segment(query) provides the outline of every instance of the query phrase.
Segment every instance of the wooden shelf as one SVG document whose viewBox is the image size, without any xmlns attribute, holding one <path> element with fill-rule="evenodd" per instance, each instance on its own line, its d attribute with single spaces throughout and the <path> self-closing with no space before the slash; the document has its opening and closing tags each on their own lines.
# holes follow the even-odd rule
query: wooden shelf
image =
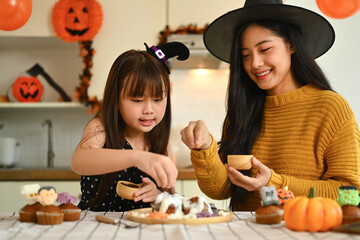
<svg viewBox="0 0 360 240">
<path fill-rule="evenodd" d="M 44 181 L 48 180 L 61 181 L 67 181 L 80 180 L 80 176 L 74 172 L 69 168 L 56 168 L 52 169 L 46 168 L 28 169 L 24 168 L 20 169 L 13 168 L 15 169 L 4 169 L 0 170 L 0 181 Z M 178 180 L 192 180 L 196 179 L 195 174 L 193 168 L 186 168 L 182 169 L 179 169 Z"/>
<path fill-rule="evenodd" d="M 65 168 L 63 169 L 56 168 L 54 169 L 8 169 L 0 170 L 0 180 L 3 181 L 32 181 L 36 180 L 40 181 L 49 180 L 61 181 L 80 180 L 80 176 L 72 171 L 73 170 Z"/>
<path fill-rule="evenodd" d="M 57 109 L 64 108 L 84 108 L 86 107 L 82 104 L 78 102 L 46 102 L 26 103 L 14 102 L 11 102 L 7 103 L 0 103 L 0 109 L 47 109 L 52 108 L 50 109 L 59 108 Z"/>
<path fill-rule="evenodd" d="M 10 36 L 12 37 L 5 36 L 1 36 L 0 39 L 0 49 L 23 48 L 70 48 L 79 49 L 78 42 L 70 43 L 62 41 L 60 38 L 54 36 L 54 37 L 30 37 Z"/>
</svg>

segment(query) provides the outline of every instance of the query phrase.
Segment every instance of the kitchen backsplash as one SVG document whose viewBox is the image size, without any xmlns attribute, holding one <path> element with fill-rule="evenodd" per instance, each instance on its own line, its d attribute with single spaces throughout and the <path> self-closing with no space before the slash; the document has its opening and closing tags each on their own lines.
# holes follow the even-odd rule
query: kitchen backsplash
<svg viewBox="0 0 360 240">
<path fill-rule="evenodd" d="M 20 144 L 20 149 L 19 160 L 16 165 L 18 167 L 46 167 L 47 163 L 48 139 L 48 126 L 41 124 L 46 120 L 51 120 L 53 133 L 52 134 L 54 158 L 54 167 L 69 167 L 70 165 L 72 154 L 82 135 L 85 125 L 92 117 L 87 113 L 87 109 L 85 108 L 66 108 L 46 109 L 40 108 L 28 109 L 0 108 L 0 124 L 5 125 L 0 131 L 0 137 L 15 137 Z M 172 83 L 172 122 L 177 132 L 184 125 L 188 124 L 189 121 L 202 119 L 206 122 L 210 132 L 214 135 L 216 139 L 220 139 L 221 127 L 225 114 L 225 95 L 227 84 L 227 70 L 212 70 L 201 72 L 194 70 L 174 70 L 170 76 Z M 174 147 L 186 152 L 185 157 L 188 156 L 188 150 L 183 145 L 178 137 L 173 143 Z M 189 160 L 178 158 L 178 161 Z"/>
<path fill-rule="evenodd" d="M 53 151 L 55 155 L 54 162 L 54 167 L 69 167 L 72 153 L 79 141 L 81 137 L 84 127 L 91 116 L 89 116 L 85 108 L 66 109 L 62 108 L 58 109 L 40 109 L 0 109 L 0 124 L 5 125 L 0 131 L 0 137 L 14 137 L 20 144 L 18 149 L 20 152 L 18 161 L 16 167 L 43 167 L 47 166 L 48 138 L 48 125 L 42 123 L 46 120 L 51 120 L 52 124 L 52 136 Z"/>
</svg>

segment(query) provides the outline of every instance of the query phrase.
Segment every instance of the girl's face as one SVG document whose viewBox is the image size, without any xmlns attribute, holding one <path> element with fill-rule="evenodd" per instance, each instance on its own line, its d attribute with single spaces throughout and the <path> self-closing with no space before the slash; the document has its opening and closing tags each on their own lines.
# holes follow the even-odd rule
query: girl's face
<svg viewBox="0 0 360 240">
<path fill-rule="evenodd" d="M 157 124 L 161 122 L 165 114 L 167 102 L 167 97 L 164 89 L 162 98 L 157 97 L 153 97 L 146 93 L 141 97 L 134 97 L 124 96 L 123 90 L 120 96 L 120 102 L 119 104 L 120 112 L 126 124 L 126 135 L 136 135 L 145 133 L 151 131 Z"/>
<path fill-rule="evenodd" d="M 297 82 L 296 82 L 291 70 L 291 55 L 294 51 L 290 43 L 285 42 L 283 38 L 280 37 L 270 30 L 254 24 L 251 25 L 243 32 L 241 40 L 242 44 L 241 48 L 241 52 L 243 60 L 243 65 L 245 70 L 251 79 L 263 90 L 267 90 L 268 95 L 276 95 L 281 94 L 299 87 Z"/>
</svg>

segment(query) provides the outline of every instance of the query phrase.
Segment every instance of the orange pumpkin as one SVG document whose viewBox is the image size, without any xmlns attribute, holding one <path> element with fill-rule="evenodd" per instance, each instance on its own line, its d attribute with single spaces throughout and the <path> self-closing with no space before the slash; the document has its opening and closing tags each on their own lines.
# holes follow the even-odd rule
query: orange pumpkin
<svg viewBox="0 0 360 240">
<path fill-rule="evenodd" d="M 309 232 L 327 231 L 335 227 L 341 225 L 343 217 L 341 207 L 335 200 L 329 198 L 315 197 L 315 188 L 311 188 L 310 191 L 309 198 L 304 196 L 300 196 L 296 197 L 285 204 L 284 209 L 284 219 L 286 223 L 286 227 L 292 230 L 299 231 L 311 231 Z"/>
<path fill-rule="evenodd" d="M 91 41 L 99 30 L 102 24 L 102 19 L 103 15 L 101 5 L 97 1 L 93 0 L 59 0 L 55 5 L 53 9 L 52 16 L 52 24 L 55 31 L 58 37 L 67 42 L 84 41 Z"/>
<path fill-rule="evenodd" d="M 287 202 L 295 197 L 292 191 L 289 190 L 287 186 L 286 186 L 283 188 L 277 189 L 278 199 L 280 203 L 280 204 L 284 204 L 287 203 Z"/>
<path fill-rule="evenodd" d="M 18 77 L 15 81 L 12 87 L 12 92 L 14 97 L 20 102 L 39 102 L 43 94 L 43 86 L 40 81 L 37 77 L 29 77 L 21 76 L 23 77 Z"/>
</svg>

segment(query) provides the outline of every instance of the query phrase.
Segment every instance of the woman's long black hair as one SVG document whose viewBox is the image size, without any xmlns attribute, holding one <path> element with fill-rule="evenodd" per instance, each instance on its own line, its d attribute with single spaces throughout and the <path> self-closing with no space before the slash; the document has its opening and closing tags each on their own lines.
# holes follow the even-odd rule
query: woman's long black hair
<svg viewBox="0 0 360 240">
<path fill-rule="evenodd" d="M 167 155 L 167 148 L 170 134 L 171 120 L 170 85 L 169 75 L 165 67 L 155 58 L 145 51 L 129 50 L 120 55 L 113 64 L 110 70 L 104 92 L 103 101 L 95 117 L 100 119 L 104 126 L 106 139 L 104 148 L 113 149 L 123 149 L 125 142 L 125 131 L 126 125 L 119 109 L 119 101 L 122 101 L 121 96 L 122 91 L 125 97 L 141 97 L 149 93 L 151 97 L 163 98 L 164 92 L 167 97 L 167 103 L 165 113 L 162 121 L 149 132 L 145 134 L 145 144 L 150 147 L 149 152 L 157 153 Z M 97 195 L 90 203 L 90 206 L 95 206 L 103 200 L 110 188 L 114 183 L 116 172 L 102 175 Z"/>
<path fill-rule="evenodd" d="M 246 155 L 251 154 L 253 146 L 259 135 L 262 127 L 262 119 L 265 101 L 267 92 L 259 88 L 250 78 L 244 69 L 241 52 L 241 41 L 242 33 L 252 24 L 258 25 L 270 30 L 280 37 L 286 42 L 291 44 L 295 50 L 291 57 L 291 68 L 296 79 L 301 85 L 312 84 L 326 90 L 332 90 L 330 84 L 322 71 L 306 47 L 301 35 L 301 33 L 297 27 L 283 23 L 267 21 L 261 21 L 257 22 L 250 22 L 241 26 L 236 30 L 232 44 L 230 63 L 230 74 L 227 92 L 227 113 L 223 125 L 221 141 L 219 143 L 219 155 L 223 162 L 227 163 L 227 155 L 234 155 L 239 154 Z M 230 209 L 237 210 L 242 205 L 248 192 L 244 189 L 232 184 L 232 197 L 230 203 Z M 244 170 L 243 174 L 250 176 L 250 170 Z"/>
</svg>

